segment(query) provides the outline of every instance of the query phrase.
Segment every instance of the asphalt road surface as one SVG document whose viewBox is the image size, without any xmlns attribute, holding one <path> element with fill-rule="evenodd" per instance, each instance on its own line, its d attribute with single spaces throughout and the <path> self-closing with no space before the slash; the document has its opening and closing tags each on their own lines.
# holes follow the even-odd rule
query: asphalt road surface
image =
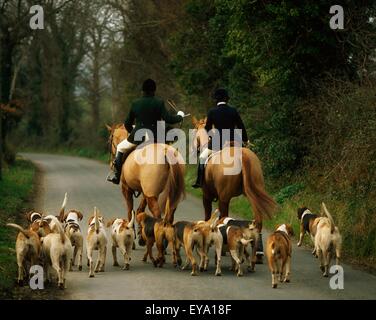
<svg viewBox="0 0 376 320">
<path fill-rule="evenodd" d="M 95 278 L 89 278 L 85 253 L 83 260 L 83 271 L 79 272 L 75 269 L 67 275 L 67 288 L 63 295 L 65 299 L 126 299 L 146 300 L 151 299 L 197 299 L 218 300 L 245 299 L 249 300 L 260 299 L 376 299 L 376 277 L 366 272 L 357 270 L 348 265 L 344 265 L 344 290 L 332 290 L 329 286 L 329 278 L 323 278 L 319 269 L 317 261 L 307 248 L 298 248 L 294 242 L 292 262 L 291 283 L 278 285 L 278 289 L 271 289 L 271 277 L 267 265 L 256 265 L 256 273 L 244 273 L 243 277 L 238 278 L 229 268 L 231 263 L 229 256 L 222 257 L 222 277 L 214 276 L 213 248 L 210 253 L 211 258 L 208 272 L 202 273 L 195 277 L 190 276 L 190 270 L 179 270 L 172 267 L 170 254 L 166 256 L 167 262 L 163 268 L 154 268 L 150 262 L 145 263 L 140 260 L 146 248 L 137 246 L 136 250 L 132 252 L 131 270 L 127 271 L 112 266 L 111 244 L 108 247 L 105 273 L 96 274 Z M 126 217 L 125 204 L 119 187 L 104 181 L 109 171 L 108 166 L 96 161 L 81 158 L 42 154 L 23 154 L 24 157 L 30 159 L 41 168 L 43 174 L 42 191 L 37 202 L 37 209 L 53 214 L 58 214 L 65 192 L 68 192 L 68 200 L 67 209 L 77 209 L 84 213 L 84 219 L 81 224 L 86 236 L 87 218 L 92 214 L 94 206 L 97 206 L 105 218 Z M 174 220 L 197 220 L 203 218 L 203 208 L 200 200 L 189 195 L 179 206 Z M 119 263 L 123 262 L 118 254 Z M 153 254 L 156 256 L 156 247 Z"/>
</svg>

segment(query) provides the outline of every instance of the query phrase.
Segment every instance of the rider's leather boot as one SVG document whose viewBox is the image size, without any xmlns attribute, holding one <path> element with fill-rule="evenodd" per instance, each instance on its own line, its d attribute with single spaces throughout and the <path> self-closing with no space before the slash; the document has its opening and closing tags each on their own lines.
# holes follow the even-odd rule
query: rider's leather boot
<svg viewBox="0 0 376 320">
<path fill-rule="evenodd" d="M 202 187 L 204 177 L 205 165 L 200 163 L 198 166 L 197 179 L 195 183 L 195 184 L 192 185 L 193 188 L 198 188 Z"/>
<path fill-rule="evenodd" d="M 120 182 L 121 173 L 122 169 L 123 159 L 124 153 L 118 152 L 117 151 L 116 156 L 113 164 L 114 166 L 114 175 L 111 179 L 110 176 L 107 180 L 115 184 L 119 184 Z"/>
</svg>

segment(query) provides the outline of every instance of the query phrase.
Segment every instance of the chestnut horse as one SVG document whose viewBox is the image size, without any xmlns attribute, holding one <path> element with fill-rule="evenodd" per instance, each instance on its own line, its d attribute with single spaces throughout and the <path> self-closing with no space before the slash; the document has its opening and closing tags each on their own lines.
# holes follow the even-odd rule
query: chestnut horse
<svg viewBox="0 0 376 320">
<path fill-rule="evenodd" d="M 158 202 L 159 197 L 162 193 L 163 203 L 169 200 L 171 217 L 165 217 L 167 221 L 173 221 L 173 214 L 178 204 L 185 194 L 184 185 L 184 173 L 185 167 L 183 158 L 177 150 L 171 146 L 165 144 L 155 143 L 150 143 L 141 148 L 138 148 L 129 155 L 123 164 L 121 176 L 121 185 L 122 193 L 126 201 L 128 209 L 128 219 L 131 219 L 133 207 L 133 195 L 137 192 L 142 193 L 144 197 L 137 211 L 144 211 L 147 204 L 154 217 L 161 218 L 161 209 Z M 128 137 L 128 133 L 123 125 L 116 125 L 111 127 L 107 126 L 110 133 L 109 143 L 111 150 L 111 165 L 116 152 L 116 148 L 119 143 Z"/>
<path fill-rule="evenodd" d="M 205 210 L 205 220 L 209 220 L 212 212 L 212 202 L 217 199 L 219 203 L 220 218 L 227 217 L 229 212 L 229 204 L 231 199 L 243 194 L 248 200 L 251 203 L 259 232 L 261 233 L 263 217 L 271 218 L 276 208 L 276 202 L 266 193 L 265 188 L 263 174 L 260 161 L 256 154 L 247 148 L 236 147 L 232 146 L 226 146 L 221 151 L 214 153 L 207 162 L 205 170 L 205 175 L 202 187 L 203 193 L 203 203 Z M 194 116 L 191 120 L 197 130 L 193 140 L 193 144 L 198 150 L 202 150 L 209 143 L 209 138 L 205 129 L 206 119 L 197 120 Z M 234 166 L 238 165 L 239 170 L 233 174 L 225 174 L 225 170 Z"/>
</svg>

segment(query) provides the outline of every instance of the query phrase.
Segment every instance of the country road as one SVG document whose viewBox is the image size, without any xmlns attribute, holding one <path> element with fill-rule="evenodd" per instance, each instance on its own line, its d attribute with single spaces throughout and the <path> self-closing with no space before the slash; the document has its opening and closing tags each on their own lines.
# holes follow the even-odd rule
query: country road
<svg viewBox="0 0 376 320">
<path fill-rule="evenodd" d="M 144 263 L 140 260 L 145 248 L 138 247 L 132 254 L 131 269 L 125 272 L 118 267 L 112 267 L 112 258 L 110 244 L 107 253 L 106 272 L 97 274 L 95 278 L 89 278 L 86 263 L 86 253 L 84 257 L 84 269 L 80 272 L 75 270 L 67 275 L 67 288 L 63 295 L 64 299 L 126 299 L 146 300 L 151 299 L 197 299 L 220 300 L 243 299 L 251 300 L 260 299 L 376 299 L 376 277 L 368 273 L 356 270 L 348 265 L 344 265 L 344 290 L 330 290 L 329 279 L 322 277 L 318 267 L 318 263 L 307 248 L 298 248 L 295 241 L 293 249 L 291 283 L 279 285 L 278 289 L 271 289 L 271 278 L 267 265 L 256 265 L 256 273 L 247 273 L 241 278 L 237 278 L 229 269 L 231 259 L 227 256 L 222 258 L 222 277 L 214 277 L 213 254 L 212 250 L 209 271 L 196 277 L 190 276 L 190 272 L 174 269 L 171 263 L 171 255 L 167 255 L 167 263 L 162 269 L 154 268 L 150 262 Z M 84 213 L 82 225 L 86 235 L 87 219 L 92 213 L 94 206 L 97 206 L 106 219 L 114 217 L 125 217 L 125 206 L 119 187 L 105 181 L 108 171 L 108 166 L 96 161 L 81 158 L 41 154 L 21 154 L 26 158 L 32 160 L 43 172 L 42 189 L 37 209 L 53 214 L 58 213 L 65 192 L 68 192 L 68 200 L 67 209 L 77 209 Z M 174 220 L 197 220 L 203 218 L 203 208 L 200 200 L 188 195 L 178 208 Z"/>
</svg>

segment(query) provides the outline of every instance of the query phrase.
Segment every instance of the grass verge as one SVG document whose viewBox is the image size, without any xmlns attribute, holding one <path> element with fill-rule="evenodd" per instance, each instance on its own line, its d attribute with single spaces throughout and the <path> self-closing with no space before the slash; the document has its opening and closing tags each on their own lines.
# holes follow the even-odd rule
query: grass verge
<svg viewBox="0 0 376 320">
<path fill-rule="evenodd" d="M 28 161 L 17 159 L 15 165 L 10 168 L 4 170 L 3 180 L 0 183 L 0 297 L 6 298 L 11 296 L 15 281 L 15 276 L 17 272 L 15 249 L 15 241 L 17 233 L 14 229 L 6 228 L 6 223 L 11 222 L 20 223 L 20 212 L 25 212 L 27 209 L 28 201 L 33 191 L 33 184 L 36 170 L 34 166 Z"/>
</svg>

